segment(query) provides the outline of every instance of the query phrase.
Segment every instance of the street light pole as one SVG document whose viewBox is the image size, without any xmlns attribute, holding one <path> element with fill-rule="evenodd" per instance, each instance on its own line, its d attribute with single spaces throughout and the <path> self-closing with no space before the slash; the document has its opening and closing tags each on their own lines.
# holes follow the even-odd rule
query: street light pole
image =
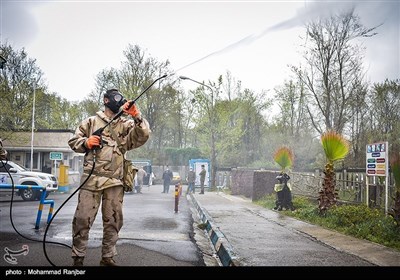
<svg viewBox="0 0 400 280">
<path fill-rule="evenodd" d="M 39 82 L 40 78 L 40 76 L 35 82 L 33 89 L 33 98 L 32 115 L 32 123 L 31 128 L 32 126 L 31 135 L 31 147 L 30 164 L 30 169 L 32 172 L 33 168 L 33 155 L 34 137 L 35 117 L 35 100 L 37 83 Z"/>
<path fill-rule="evenodd" d="M 33 94 L 33 99 L 32 116 L 32 123 L 31 128 L 32 126 L 31 135 L 31 147 L 30 164 L 30 169 L 32 172 L 33 168 L 33 149 L 34 135 L 35 117 L 35 101 L 36 89 L 36 85 L 34 85 Z"/>
<path fill-rule="evenodd" d="M 213 94 L 212 93 L 211 100 L 211 105 L 214 106 L 214 92 L 213 88 L 205 84 L 198 81 L 197 81 L 185 76 L 179 76 L 180 79 L 185 80 L 189 80 L 196 83 L 206 87 L 210 89 Z M 210 111 L 213 112 L 213 109 Z"/>
<path fill-rule="evenodd" d="M 185 80 L 189 80 L 196 83 L 209 88 L 212 92 L 214 90 L 209 86 L 203 83 L 197 81 L 185 76 L 179 76 L 180 79 Z"/>
<path fill-rule="evenodd" d="M 211 137 L 211 167 L 212 165 L 211 172 L 212 170 L 211 177 L 211 189 L 215 189 L 216 169 L 216 159 L 215 138 L 215 128 L 212 122 L 214 118 L 214 92 L 213 88 L 205 84 L 185 76 L 179 76 L 180 79 L 185 80 L 189 80 L 198 84 L 206 87 L 210 89 L 212 93 L 211 100 L 211 108 L 209 118 Z"/>
</svg>

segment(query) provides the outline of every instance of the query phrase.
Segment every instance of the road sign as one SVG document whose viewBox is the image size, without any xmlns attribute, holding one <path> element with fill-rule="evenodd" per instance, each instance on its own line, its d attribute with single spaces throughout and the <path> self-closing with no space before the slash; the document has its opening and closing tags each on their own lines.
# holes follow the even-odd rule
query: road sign
<svg viewBox="0 0 400 280">
<path fill-rule="evenodd" d="M 375 176 L 385 176 L 385 213 L 389 213 L 388 212 L 389 203 L 388 205 L 389 197 L 389 159 L 388 142 L 377 142 L 379 143 L 374 143 L 366 145 L 366 186 L 367 206 L 369 206 L 369 176 L 372 176 L 375 185 Z"/>
<path fill-rule="evenodd" d="M 61 160 L 63 159 L 63 155 L 62 152 L 50 152 L 50 160 Z"/>
<path fill-rule="evenodd" d="M 366 176 L 388 176 L 388 169 L 389 165 L 388 158 L 388 142 L 381 142 L 377 143 L 369 144 L 366 147 Z"/>
</svg>

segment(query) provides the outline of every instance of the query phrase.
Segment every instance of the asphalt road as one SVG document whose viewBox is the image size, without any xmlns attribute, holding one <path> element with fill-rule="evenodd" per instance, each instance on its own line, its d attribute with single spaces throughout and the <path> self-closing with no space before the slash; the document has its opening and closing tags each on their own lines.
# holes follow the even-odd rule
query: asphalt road
<svg viewBox="0 0 400 280">
<path fill-rule="evenodd" d="M 124 223 L 117 246 L 118 255 L 114 258 L 120 266 L 129 267 L 181 267 L 205 266 L 202 249 L 200 249 L 194 237 L 197 228 L 193 228 L 194 219 L 190 204 L 183 195 L 179 200 L 178 211 L 175 211 L 175 198 L 172 185 L 169 194 L 162 194 L 162 185 L 154 185 L 150 187 L 144 187 L 141 194 L 126 194 L 124 200 Z M 28 246 L 30 252 L 25 252 L 15 256 L 15 263 L 11 263 L 9 258 L 3 257 L 0 264 L 4 269 L 23 266 L 38 267 L 50 267 L 54 265 L 58 267 L 67 267 L 72 265 L 71 252 L 71 228 L 73 215 L 76 205 L 77 193 L 59 209 L 62 204 L 71 196 L 72 192 L 67 193 L 60 193 L 52 194 L 47 198 L 55 201 L 54 219 L 48 228 L 46 238 L 47 243 L 43 246 L 43 238 L 47 227 L 46 223 L 49 205 L 44 205 L 40 227 L 38 230 L 34 230 L 39 201 L 24 201 L 19 197 L 15 197 L 12 206 L 12 220 L 15 228 L 11 225 L 10 214 L 10 197 L 1 196 L 0 209 L 0 245 L 4 253 L 6 248 L 14 252 L 21 251 Z M 101 213 L 100 210 L 90 233 L 89 247 L 85 261 L 85 266 L 98 266 L 101 258 L 101 244 L 102 234 Z M 208 248 L 207 240 L 203 238 L 203 247 Z M 48 243 L 55 242 L 65 244 L 65 246 Z M 16 233 L 15 229 L 20 233 L 24 238 Z M 27 239 L 33 239 L 38 241 L 32 241 Z"/>
</svg>

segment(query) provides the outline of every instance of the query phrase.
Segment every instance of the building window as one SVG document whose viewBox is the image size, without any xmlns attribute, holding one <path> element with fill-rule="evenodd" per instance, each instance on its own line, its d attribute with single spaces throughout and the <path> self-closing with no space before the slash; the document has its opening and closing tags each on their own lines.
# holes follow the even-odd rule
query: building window
<svg viewBox="0 0 400 280">
<path fill-rule="evenodd" d="M 38 153 L 33 152 L 33 163 L 32 170 L 39 170 L 39 157 Z M 26 156 L 26 161 L 25 166 L 27 169 L 31 169 L 31 153 L 26 153 L 25 158 Z"/>
</svg>

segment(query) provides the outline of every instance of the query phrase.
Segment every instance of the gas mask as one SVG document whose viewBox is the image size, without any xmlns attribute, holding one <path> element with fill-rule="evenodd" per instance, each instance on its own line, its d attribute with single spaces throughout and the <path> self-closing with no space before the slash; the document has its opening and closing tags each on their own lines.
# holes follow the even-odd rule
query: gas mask
<svg viewBox="0 0 400 280">
<path fill-rule="evenodd" d="M 104 97 L 108 98 L 109 102 L 104 104 L 106 106 L 114 113 L 118 113 L 121 106 L 124 105 L 127 100 L 125 99 L 124 98 L 122 94 L 117 91 L 119 90 L 113 89 L 109 90 L 107 90 L 106 95 L 105 93 Z"/>
</svg>

